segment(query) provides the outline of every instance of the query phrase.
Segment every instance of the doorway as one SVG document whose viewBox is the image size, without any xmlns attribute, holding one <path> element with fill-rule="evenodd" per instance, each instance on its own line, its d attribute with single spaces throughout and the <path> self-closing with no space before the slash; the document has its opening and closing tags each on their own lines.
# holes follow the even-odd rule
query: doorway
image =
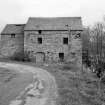
<svg viewBox="0 0 105 105">
<path fill-rule="evenodd" d="M 37 52 L 36 55 L 36 63 L 43 63 L 45 59 L 45 54 L 42 52 Z"/>
</svg>

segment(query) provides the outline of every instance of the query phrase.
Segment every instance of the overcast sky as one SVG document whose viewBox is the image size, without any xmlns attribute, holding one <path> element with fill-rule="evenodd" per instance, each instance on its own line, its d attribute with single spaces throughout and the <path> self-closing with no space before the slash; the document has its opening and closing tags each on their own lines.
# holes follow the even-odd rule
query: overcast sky
<svg viewBox="0 0 105 105">
<path fill-rule="evenodd" d="M 91 25 L 98 21 L 101 21 L 103 17 L 104 15 L 105 17 L 105 0 L 0 0 L 0 32 L 6 24 L 13 23 L 26 23 L 28 17 L 60 17 L 81 16 L 83 21 L 83 25 Z"/>
</svg>

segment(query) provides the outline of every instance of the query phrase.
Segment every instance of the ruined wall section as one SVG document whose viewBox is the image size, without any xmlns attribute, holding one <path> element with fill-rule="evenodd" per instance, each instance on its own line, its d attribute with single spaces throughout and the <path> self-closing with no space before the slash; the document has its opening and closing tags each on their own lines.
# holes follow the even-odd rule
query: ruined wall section
<svg viewBox="0 0 105 105">
<path fill-rule="evenodd" d="M 15 37 L 11 37 L 11 34 L 5 34 L 1 35 L 1 40 L 0 51 L 1 49 L 0 53 L 1 57 L 6 58 L 15 56 L 14 55 L 14 54 L 18 53 L 16 54 L 21 54 L 22 57 L 24 53 L 24 34 L 23 33 L 21 34 L 15 34 Z"/>
</svg>

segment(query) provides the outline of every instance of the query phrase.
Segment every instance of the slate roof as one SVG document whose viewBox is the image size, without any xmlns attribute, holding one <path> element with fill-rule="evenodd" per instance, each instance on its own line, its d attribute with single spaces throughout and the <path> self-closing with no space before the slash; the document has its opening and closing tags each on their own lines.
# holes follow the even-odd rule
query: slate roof
<svg viewBox="0 0 105 105">
<path fill-rule="evenodd" d="M 70 29 L 71 27 L 71 30 L 82 30 L 82 22 L 81 17 L 64 17 L 50 18 L 36 18 L 30 17 L 24 29 L 25 30 L 68 30 L 68 26 L 67 28 L 68 25 Z"/>
<path fill-rule="evenodd" d="M 1 33 L 2 34 L 11 34 L 16 33 L 14 34 L 19 34 L 23 33 L 24 29 L 24 24 L 7 24 Z"/>
</svg>

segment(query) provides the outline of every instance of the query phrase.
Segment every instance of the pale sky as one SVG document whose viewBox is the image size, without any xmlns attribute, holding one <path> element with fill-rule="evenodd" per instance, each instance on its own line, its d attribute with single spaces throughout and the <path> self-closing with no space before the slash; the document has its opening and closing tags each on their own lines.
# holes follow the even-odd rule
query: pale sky
<svg viewBox="0 0 105 105">
<path fill-rule="evenodd" d="M 100 21 L 104 18 L 102 17 L 105 16 L 105 0 L 0 0 L 0 32 L 6 24 L 8 24 L 23 23 L 23 24 L 27 22 L 28 17 L 69 17 L 80 16 L 82 17 L 83 25 L 87 26 L 88 25 L 93 25 L 95 22 Z"/>
</svg>

